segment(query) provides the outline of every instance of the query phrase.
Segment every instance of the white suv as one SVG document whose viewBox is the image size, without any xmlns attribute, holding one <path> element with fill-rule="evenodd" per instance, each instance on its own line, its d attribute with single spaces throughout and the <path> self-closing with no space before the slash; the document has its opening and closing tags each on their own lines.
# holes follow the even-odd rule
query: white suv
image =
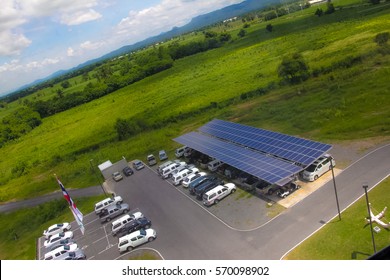
<svg viewBox="0 0 390 280">
<path fill-rule="evenodd" d="M 120 238 L 119 239 L 118 248 L 120 252 L 121 253 L 125 251 L 129 251 L 140 245 L 144 244 L 144 243 L 153 241 L 156 237 L 156 231 L 153 229 L 148 228 L 150 229 L 142 229 L 138 231 L 129 234 Z"/>
<path fill-rule="evenodd" d="M 328 154 L 324 154 L 326 155 L 322 156 L 318 159 L 312 164 L 303 171 L 302 175 L 303 179 L 307 180 L 308 181 L 314 181 L 318 179 L 321 176 L 328 171 L 332 169 L 332 165 L 334 167 L 336 163 L 332 156 Z"/>
</svg>

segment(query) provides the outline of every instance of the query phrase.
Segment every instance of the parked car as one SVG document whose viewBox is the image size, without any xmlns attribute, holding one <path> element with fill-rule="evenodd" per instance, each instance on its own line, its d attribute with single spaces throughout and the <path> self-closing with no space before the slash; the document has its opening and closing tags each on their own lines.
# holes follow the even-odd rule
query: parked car
<svg viewBox="0 0 390 280">
<path fill-rule="evenodd" d="M 67 238 L 63 240 L 59 240 L 57 243 L 54 243 L 48 247 L 46 249 L 47 252 L 49 252 L 60 247 L 65 245 L 69 245 L 75 243 L 75 241 L 71 238 Z"/>
<path fill-rule="evenodd" d="M 143 229 L 147 229 L 151 227 L 151 221 L 144 217 L 134 220 L 131 221 L 124 226 L 116 233 L 119 236 L 117 237 L 121 237 L 135 231 Z"/>
<path fill-rule="evenodd" d="M 151 154 L 147 156 L 147 161 L 149 166 L 152 166 L 156 164 L 157 163 L 156 159 L 153 154 Z"/>
<path fill-rule="evenodd" d="M 187 146 L 182 146 L 184 147 L 177 148 L 175 152 L 175 156 L 178 158 L 182 157 L 183 156 L 185 151 L 187 148 Z"/>
<path fill-rule="evenodd" d="M 223 185 L 224 183 L 223 181 L 216 177 L 212 178 L 210 180 L 203 183 L 195 188 L 195 193 L 196 197 L 198 200 L 202 200 L 203 194 L 210 190 L 219 185 Z"/>
<path fill-rule="evenodd" d="M 308 181 L 314 181 L 316 180 L 325 173 L 330 170 L 336 165 L 335 161 L 331 155 L 327 154 L 319 158 L 312 164 L 303 171 L 302 175 L 303 179 L 307 180 Z"/>
<path fill-rule="evenodd" d="M 99 215 L 104 209 L 111 205 L 115 204 L 119 204 L 123 202 L 121 196 L 116 196 L 112 198 L 110 198 L 110 197 L 103 200 L 95 204 L 95 214 Z"/>
<path fill-rule="evenodd" d="M 185 168 L 174 175 L 172 177 L 172 181 L 173 185 L 177 186 L 178 185 L 182 183 L 183 179 L 184 179 L 191 174 L 193 174 L 193 171 L 189 169 Z"/>
<path fill-rule="evenodd" d="M 166 167 L 174 163 L 174 161 L 167 161 L 162 164 L 158 166 L 157 171 L 158 174 L 161 175 L 162 170 Z"/>
<path fill-rule="evenodd" d="M 108 222 L 119 215 L 127 213 L 130 209 L 129 205 L 125 203 L 121 203 L 123 204 L 115 204 L 110 206 L 103 210 L 99 217 L 102 223 L 104 222 Z"/>
<path fill-rule="evenodd" d="M 209 171 L 214 172 L 223 164 L 223 162 L 219 160 L 214 160 L 210 162 L 209 162 L 207 166 L 208 166 Z"/>
<path fill-rule="evenodd" d="M 202 172 L 198 173 L 193 173 L 186 177 L 182 182 L 182 186 L 186 188 L 188 188 L 189 184 L 193 182 L 195 180 L 202 176 L 205 176 L 206 174 L 205 172 Z"/>
<path fill-rule="evenodd" d="M 83 250 L 79 248 L 74 251 L 65 253 L 56 259 L 57 260 L 85 260 L 86 258 L 86 256 Z"/>
<path fill-rule="evenodd" d="M 143 162 L 139 160 L 135 160 L 133 163 L 133 165 L 134 169 L 139 170 L 143 169 L 145 166 Z"/>
<path fill-rule="evenodd" d="M 51 237 L 44 242 L 44 246 L 45 248 L 49 248 L 51 246 L 55 244 L 57 244 L 62 240 L 68 239 L 72 239 L 73 237 L 73 233 L 72 231 L 68 231 L 66 232 L 61 232 L 51 236 Z"/>
<path fill-rule="evenodd" d="M 283 187 L 279 189 L 279 191 L 278 189 L 276 193 L 279 197 L 283 198 L 287 197 L 290 193 L 290 191 L 287 187 Z"/>
<path fill-rule="evenodd" d="M 185 162 L 181 162 L 179 163 L 174 163 L 164 168 L 161 173 L 161 177 L 164 179 L 168 179 L 167 178 L 172 176 L 172 173 L 176 170 L 185 166 L 186 166 L 186 164 Z"/>
<path fill-rule="evenodd" d="M 210 175 L 206 175 L 198 178 L 189 184 L 188 189 L 189 189 L 189 193 L 193 195 L 195 194 L 195 188 L 196 188 L 203 183 L 207 181 L 213 179 L 211 178 L 215 178 L 215 176 Z"/>
<path fill-rule="evenodd" d="M 159 157 L 160 161 L 164 161 L 164 160 L 168 159 L 168 157 L 165 151 L 166 150 L 160 150 L 159 153 Z"/>
<path fill-rule="evenodd" d="M 239 170 L 233 167 L 230 166 L 228 167 L 224 170 L 224 174 L 227 178 L 232 179 L 236 179 L 238 176 L 240 172 Z"/>
<path fill-rule="evenodd" d="M 228 183 L 224 185 L 219 185 L 210 190 L 203 194 L 203 204 L 207 206 L 212 206 L 210 205 L 216 204 L 222 199 L 228 195 L 235 192 L 236 188 L 235 184 L 231 183 Z"/>
<path fill-rule="evenodd" d="M 65 222 L 66 223 L 61 223 L 55 224 L 51 226 L 43 232 L 43 234 L 45 237 L 45 239 L 49 239 L 51 236 L 61 232 L 65 232 L 71 229 L 71 225 L 69 223 Z"/>
<path fill-rule="evenodd" d="M 140 212 L 136 212 L 132 214 L 128 214 L 121 217 L 112 222 L 112 235 L 114 235 L 114 236 L 125 226 L 132 221 L 139 219 L 144 217 L 142 213 Z"/>
<path fill-rule="evenodd" d="M 126 176 L 130 176 L 135 172 L 128 166 L 126 166 L 123 170 L 123 172 L 125 175 Z"/>
<path fill-rule="evenodd" d="M 114 172 L 112 175 L 112 176 L 114 180 L 115 181 L 117 182 L 123 179 L 123 177 L 120 172 L 116 171 L 118 172 Z"/>
<path fill-rule="evenodd" d="M 127 251 L 129 251 L 140 245 L 144 244 L 144 243 L 153 241 L 157 236 L 156 231 L 150 228 L 145 230 L 143 229 L 139 230 L 119 238 L 118 248 L 121 253 Z"/>
<path fill-rule="evenodd" d="M 75 243 L 68 245 L 64 245 L 49 252 L 44 255 L 44 260 L 49 260 L 56 259 L 60 256 L 68 252 L 72 252 L 78 249 L 78 245 Z"/>
</svg>

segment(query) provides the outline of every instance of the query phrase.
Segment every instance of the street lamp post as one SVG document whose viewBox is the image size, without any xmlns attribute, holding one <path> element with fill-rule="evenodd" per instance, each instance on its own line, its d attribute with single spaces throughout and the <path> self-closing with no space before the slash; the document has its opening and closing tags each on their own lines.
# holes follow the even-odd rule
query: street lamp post
<svg viewBox="0 0 390 280">
<path fill-rule="evenodd" d="M 334 174 L 333 163 L 332 158 L 329 158 L 330 162 L 331 169 L 333 181 L 334 188 L 336 200 L 338 212 L 339 220 L 341 220 L 341 216 L 338 197 L 337 191 L 335 178 Z"/>
<path fill-rule="evenodd" d="M 107 197 L 107 194 L 104 188 L 98 175 L 96 172 L 92 162 L 93 160 L 94 159 L 90 159 L 90 162 L 91 168 L 97 179 L 106 197 Z"/>
<path fill-rule="evenodd" d="M 366 199 L 368 213 L 370 226 L 371 232 L 372 241 L 373 245 L 374 253 L 376 253 L 376 248 L 375 244 L 374 235 L 372 224 L 372 220 L 371 218 L 369 202 L 368 198 L 368 194 L 367 190 L 368 186 L 367 184 L 364 184 L 363 187 L 365 191 L 365 195 Z"/>
</svg>

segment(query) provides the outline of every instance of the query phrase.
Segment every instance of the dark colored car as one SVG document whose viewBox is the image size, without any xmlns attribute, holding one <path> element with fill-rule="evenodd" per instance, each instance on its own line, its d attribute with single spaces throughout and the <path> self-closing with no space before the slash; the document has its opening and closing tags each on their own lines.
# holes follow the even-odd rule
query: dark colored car
<svg viewBox="0 0 390 280">
<path fill-rule="evenodd" d="M 150 228 L 151 224 L 151 221 L 144 217 L 140 218 L 135 220 L 133 220 L 128 223 L 117 232 L 118 237 L 121 237 L 135 231 L 142 229 L 146 229 Z"/>
<path fill-rule="evenodd" d="M 206 175 L 201 177 L 200 177 L 189 184 L 188 188 L 190 193 L 190 194 L 194 195 L 195 193 L 195 188 L 211 178 L 216 177 L 211 175 Z"/>
<path fill-rule="evenodd" d="M 123 174 L 124 172 L 125 176 L 129 176 L 133 174 L 135 172 L 128 166 L 123 169 Z"/>
<path fill-rule="evenodd" d="M 216 177 L 215 177 L 195 188 L 196 199 L 201 200 L 203 196 L 203 194 L 210 190 L 219 185 L 224 185 L 224 182 L 218 178 Z"/>
</svg>

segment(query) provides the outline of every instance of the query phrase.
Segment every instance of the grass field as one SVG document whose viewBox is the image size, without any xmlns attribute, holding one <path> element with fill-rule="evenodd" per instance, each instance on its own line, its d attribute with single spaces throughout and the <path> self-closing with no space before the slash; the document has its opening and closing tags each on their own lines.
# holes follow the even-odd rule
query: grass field
<svg viewBox="0 0 390 280">
<path fill-rule="evenodd" d="M 0 171 L 0 202 L 29 198 L 53 191 L 58 187 L 53 179 L 52 173 L 60 175 L 65 185 L 74 188 L 80 188 L 98 184 L 90 168 L 90 158 L 96 165 L 106 160 L 117 161 L 124 156 L 129 160 L 136 158 L 144 159 L 147 154 L 163 149 L 171 152 L 176 146 L 172 139 L 197 127 L 215 117 L 237 121 L 256 126 L 328 142 L 389 135 L 390 90 L 388 82 L 390 57 L 379 54 L 373 39 L 376 34 L 390 30 L 390 21 L 388 15 L 389 5 L 385 4 L 374 10 L 370 6 L 352 7 L 339 10 L 334 14 L 321 17 L 314 16 L 315 7 L 267 22 L 252 22 L 247 36 L 235 40 L 224 47 L 177 60 L 172 68 L 117 91 L 97 100 L 44 119 L 42 125 L 20 138 L 1 148 Z M 343 60 L 350 55 L 363 57 L 361 63 L 345 68 L 339 68 L 295 86 L 280 86 L 276 70 L 284 55 L 300 51 L 312 70 L 330 66 Z M 118 141 L 114 126 L 116 119 L 138 116 L 154 122 L 189 112 L 194 112 L 193 116 L 179 122 L 170 124 L 162 129 L 144 132 L 125 141 Z M 242 94 L 266 87 L 271 83 L 275 86 L 265 95 L 245 100 L 239 98 Z M 215 101 L 219 106 L 200 115 L 196 115 L 197 110 L 210 104 Z M 274 27 L 274 33 L 265 32 L 265 27 L 270 22 Z M 18 106 L 16 101 L 0 114 L 4 114 Z M 14 168 L 23 168 L 23 176 L 15 176 Z M 70 82 L 80 84 L 81 78 L 77 77 Z M 56 93 L 47 92 L 43 97 Z M 225 106 L 227 100 L 234 100 Z M 238 31 L 233 27 L 232 34 Z"/>
<path fill-rule="evenodd" d="M 365 197 L 363 196 L 353 205 L 343 212 L 341 222 L 337 217 L 331 221 L 320 230 L 305 241 L 288 254 L 284 259 L 296 260 L 294 259 L 305 260 L 360 260 L 365 259 L 374 253 L 371 236 L 370 227 L 363 218 L 368 217 Z M 387 194 L 390 192 L 390 179 L 389 177 L 368 193 L 370 203 L 375 210 L 374 214 L 381 212 L 385 207 L 389 207 L 389 202 Z M 390 230 L 379 226 L 382 230 L 378 233 L 374 233 L 375 242 L 377 251 L 390 245 Z M 385 216 L 382 221 L 389 223 Z M 365 194 L 363 188 L 361 193 Z M 374 222 L 373 226 L 377 226 Z"/>
</svg>

